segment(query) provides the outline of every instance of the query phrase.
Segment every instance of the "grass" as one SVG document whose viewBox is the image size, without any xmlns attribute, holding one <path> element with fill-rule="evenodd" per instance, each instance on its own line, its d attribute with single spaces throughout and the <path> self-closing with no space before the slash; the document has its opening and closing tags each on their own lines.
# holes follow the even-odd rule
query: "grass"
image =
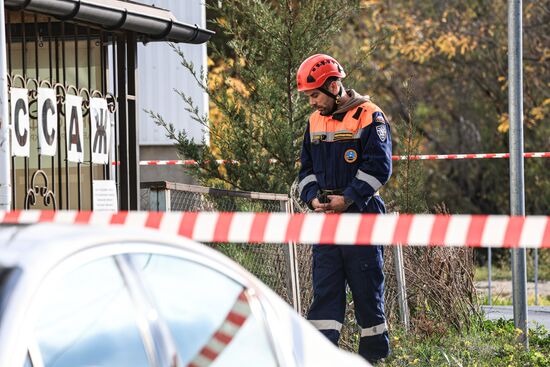
<svg viewBox="0 0 550 367">
<path fill-rule="evenodd" d="M 511 280 L 512 276 L 511 267 L 497 267 L 493 265 L 492 268 L 492 280 Z M 488 281 L 488 269 L 487 265 L 482 267 L 475 267 L 474 281 Z M 538 278 L 539 282 L 550 281 L 550 272 L 545 268 L 549 265 L 545 264 L 539 264 L 539 271 Z M 534 274 L 533 270 L 528 268 L 527 275 L 527 281 L 534 281 Z"/>
<path fill-rule="evenodd" d="M 550 335 L 547 330 L 542 327 L 530 330 L 530 348 L 527 352 L 524 347 L 516 342 L 517 338 L 521 334 L 521 330 L 515 328 L 512 321 L 501 320 L 496 321 L 484 320 L 475 321 L 470 331 L 462 333 L 449 331 L 442 335 L 421 336 L 399 330 L 391 330 L 390 334 L 392 353 L 384 362 L 379 363 L 377 367 L 425 366 L 492 367 L 509 366 L 546 367 L 550 367 Z"/>
<path fill-rule="evenodd" d="M 496 281 L 501 280 L 511 281 L 512 277 L 511 270 L 509 267 L 500 267 L 492 266 L 492 280 Z M 495 289 L 493 289 L 492 300 L 492 305 L 512 305 L 512 299 L 511 295 L 506 295 L 504 296 L 496 293 Z M 539 283 L 547 282 L 550 281 L 550 265 L 545 262 L 543 263 L 539 263 Z M 479 282 L 488 280 L 488 267 L 486 266 L 475 268 L 474 281 Z M 538 301 L 538 306 L 550 306 L 550 295 L 546 294 L 541 295 L 539 292 Z M 527 279 L 531 282 L 534 280 L 532 264 L 528 263 L 527 274 Z M 528 294 L 528 306 L 535 306 L 535 297 L 531 290 Z M 479 297 L 479 303 L 483 305 L 488 305 L 488 299 L 487 294 L 484 294 Z"/>
<path fill-rule="evenodd" d="M 492 272 L 491 276 L 492 280 L 511 280 L 512 277 L 510 268 L 503 268 L 492 266 Z M 474 281 L 488 281 L 488 266 L 483 267 L 476 267 L 474 275 Z"/>
<path fill-rule="evenodd" d="M 497 295 L 492 295 L 492 305 L 497 306 L 512 306 L 512 297 L 505 297 Z M 550 306 L 550 296 L 543 296 L 545 297 L 539 295 L 538 302 L 537 306 Z M 479 305 L 488 305 L 488 297 L 485 295 L 479 297 Z M 535 299 L 534 295 L 530 295 L 527 299 L 528 306 L 535 306 Z"/>
<path fill-rule="evenodd" d="M 539 249 L 538 272 L 538 278 L 540 282 L 550 281 L 550 249 Z M 511 280 L 512 278 L 511 267 L 509 263 L 505 263 L 493 262 L 493 266 L 491 267 L 493 280 Z M 527 277 L 528 281 L 534 281 L 534 263 L 532 249 L 527 254 L 526 258 L 527 264 Z M 484 266 L 476 267 L 474 277 L 475 281 L 488 281 L 488 265 Z"/>
</svg>

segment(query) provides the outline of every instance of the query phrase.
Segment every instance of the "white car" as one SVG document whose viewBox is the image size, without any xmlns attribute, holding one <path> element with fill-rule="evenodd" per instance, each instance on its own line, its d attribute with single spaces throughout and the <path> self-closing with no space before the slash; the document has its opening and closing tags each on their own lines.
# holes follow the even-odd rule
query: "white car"
<svg viewBox="0 0 550 367">
<path fill-rule="evenodd" d="M 165 235 L 159 231 L 127 229 L 122 227 L 44 224 L 0 226 L 0 367 L 70 367 L 129 366 L 133 367 L 220 366 L 370 366 L 359 356 L 338 349 L 293 310 L 279 297 L 244 269 L 218 252 L 193 241 Z"/>
</svg>

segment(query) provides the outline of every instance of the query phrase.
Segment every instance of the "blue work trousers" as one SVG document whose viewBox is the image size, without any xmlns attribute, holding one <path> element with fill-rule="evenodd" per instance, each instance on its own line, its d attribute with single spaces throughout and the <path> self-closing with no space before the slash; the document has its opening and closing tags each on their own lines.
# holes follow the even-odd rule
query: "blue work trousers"
<svg viewBox="0 0 550 367">
<path fill-rule="evenodd" d="M 389 341 L 384 310 L 383 248 L 379 246 L 336 245 L 313 245 L 313 282 L 314 298 L 308 314 L 308 319 L 330 340 L 337 345 L 345 315 L 346 303 L 346 284 L 349 285 L 352 295 L 357 323 L 361 329 L 361 335 L 359 347 L 359 354 L 369 361 L 373 362 L 386 357 L 389 353 Z M 383 201 L 378 198 L 369 201 L 372 212 L 379 210 L 384 213 Z"/>
</svg>

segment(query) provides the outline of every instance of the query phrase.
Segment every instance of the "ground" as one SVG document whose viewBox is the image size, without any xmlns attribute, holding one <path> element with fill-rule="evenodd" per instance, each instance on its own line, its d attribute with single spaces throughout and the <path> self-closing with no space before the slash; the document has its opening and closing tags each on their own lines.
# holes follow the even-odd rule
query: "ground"
<svg viewBox="0 0 550 367">
<path fill-rule="evenodd" d="M 492 297 L 510 298 L 512 294 L 512 281 L 497 280 L 493 280 L 491 284 L 492 286 Z M 538 282 L 538 292 L 539 298 L 548 299 L 550 300 L 550 282 Z M 488 281 L 480 281 L 475 283 L 476 287 L 480 293 L 486 296 L 488 292 Z M 534 299 L 534 282 L 527 282 L 527 295 L 529 299 Z"/>
</svg>

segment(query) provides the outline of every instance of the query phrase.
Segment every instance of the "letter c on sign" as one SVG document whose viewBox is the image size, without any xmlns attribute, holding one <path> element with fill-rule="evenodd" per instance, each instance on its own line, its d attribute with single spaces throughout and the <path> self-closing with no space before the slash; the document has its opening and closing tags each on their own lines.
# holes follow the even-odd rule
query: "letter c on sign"
<svg viewBox="0 0 550 367">
<path fill-rule="evenodd" d="M 48 145 L 52 145 L 54 141 L 55 135 L 55 129 L 52 128 L 51 133 L 48 133 L 47 128 L 47 122 L 48 112 L 54 113 L 55 111 L 53 107 L 53 103 L 51 99 L 46 99 L 44 102 L 42 109 L 42 120 L 43 122 L 42 127 L 44 135 L 44 136 Z"/>
<path fill-rule="evenodd" d="M 25 129 L 23 133 L 21 134 L 19 127 L 19 121 L 20 113 L 23 113 L 23 115 L 27 115 L 27 110 L 23 99 L 18 99 L 16 102 L 15 108 L 14 119 L 14 126 L 16 137 L 20 146 L 25 146 L 26 144 L 27 139 L 28 135 L 28 131 Z"/>
</svg>

